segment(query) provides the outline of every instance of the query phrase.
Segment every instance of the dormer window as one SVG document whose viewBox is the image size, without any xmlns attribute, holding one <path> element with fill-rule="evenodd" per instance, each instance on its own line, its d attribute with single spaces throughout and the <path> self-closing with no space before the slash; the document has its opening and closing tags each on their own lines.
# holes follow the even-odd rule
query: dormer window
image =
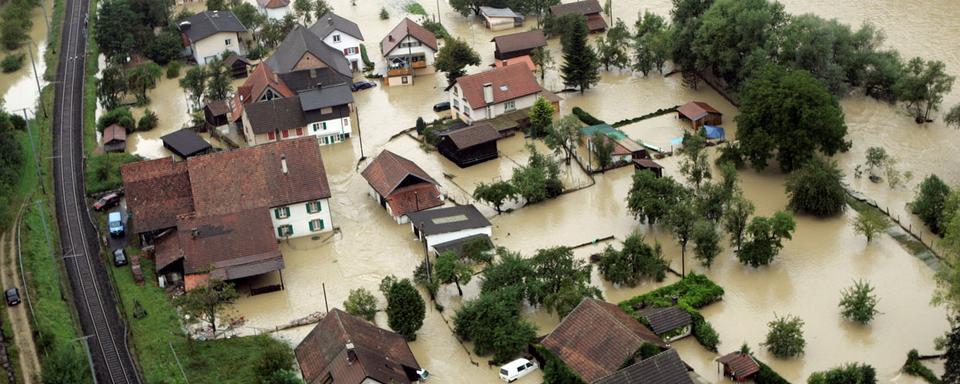
<svg viewBox="0 0 960 384">
<path fill-rule="evenodd" d="M 333 37 L 332 38 L 333 42 L 337 43 L 341 41 L 341 35 L 339 34 L 335 34 L 331 36 Z"/>
</svg>

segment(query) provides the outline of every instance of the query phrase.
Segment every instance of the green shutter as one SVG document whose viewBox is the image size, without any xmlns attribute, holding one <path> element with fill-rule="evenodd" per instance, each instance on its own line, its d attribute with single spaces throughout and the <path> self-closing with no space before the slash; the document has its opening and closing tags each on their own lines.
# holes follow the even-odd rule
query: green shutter
<svg viewBox="0 0 960 384">
<path fill-rule="evenodd" d="M 289 237 L 293 235 L 293 229 L 292 225 L 286 225 L 286 231 Z"/>
<path fill-rule="evenodd" d="M 313 220 L 312 220 L 308 222 L 309 229 L 311 232 L 315 231 L 314 222 Z"/>
<path fill-rule="evenodd" d="M 282 228 L 284 227 L 282 226 L 277 228 L 277 235 L 278 237 L 282 237 L 284 236 Z"/>
<path fill-rule="evenodd" d="M 322 122 L 322 126 L 325 131 L 327 128 L 327 122 Z"/>
<path fill-rule="evenodd" d="M 280 217 L 280 210 L 278 209 L 274 209 L 274 215 L 276 219 L 279 219 Z"/>
<path fill-rule="evenodd" d="M 323 230 L 325 226 L 324 227 L 324 222 L 321 218 L 320 220 L 319 218 L 320 230 Z"/>
<path fill-rule="evenodd" d="M 283 207 L 284 213 L 286 217 L 290 217 L 290 208 L 288 207 Z"/>
<path fill-rule="evenodd" d="M 321 212 L 322 210 L 322 203 L 321 201 L 317 201 L 315 202 L 316 206 L 316 212 Z"/>
</svg>

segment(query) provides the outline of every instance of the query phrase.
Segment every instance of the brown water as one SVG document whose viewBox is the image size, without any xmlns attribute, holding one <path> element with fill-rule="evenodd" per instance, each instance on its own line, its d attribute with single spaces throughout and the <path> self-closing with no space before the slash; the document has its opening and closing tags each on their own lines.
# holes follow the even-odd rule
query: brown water
<svg viewBox="0 0 960 384">
<path fill-rule="evenodd" d="M 931 270 L 886 236 L 868 245 L 851 230 L 852 212 L 826 221 L 799 216 L 797 232 L 772 266 L 757 269 L 741 266 L 727 249 L 708 272 L 688 260 L 687 268 L 703 272 L 727 290 L 723 301 L 703 309 L 721 336 L 721 353 L 733 350 L 745 341 L 763 359 L 791 381 L 802 382 L 812 372 L 856 360 L 874 365 L 883 381 L 912 383 L 920 381 L 897 373 L 909 348 L 932 352 L 934 338 L 948 328 L 943 309 L 928 306 L 934 286 Z M 376 293 L 379 281 L 388 273 L 408 278 L 424 254 L 407 225 L 397 225 L 366 194 L 367 185 L 356 171 L 361 151 L 357 137 L 349 143 L 322 148 L 331 186 L 333 219 L 341 231 L 329 238 L 295 240 L 282 245 L 285 257 L 284 291 L 244 298 L 235 307 L 248 321 L 244 333 L 255 333 L 323 309 L 341 305 L 350 289 L 364 287 Z M 530 255 L 540 247 L 581 244 L 611 235 L 621 239 L 634 231 L 643 231 L 650 241 L 660 241 L 674 269 L 680 269 L 679 248 L 665 230 L 636 223 L 624 207 L 632 170 L 624 168 L 597 175 L 595 186 L 497 217 L 491 207 L 480 207 L 492 219 L 495 243 Z M 512 168 L 528 158 L 522 136 L 500 141 L 501 158 L 462 170 L 437 154 L 424 152 L 419 143 L 406 136 L 389 138 L 412 125 L 418 116 L 433 120 L 432 104 L 445 100 L 443 74 L 417 77 L 415 86 L 372 89 L 356 93 L 364 155 L 369 158 L 386 148 L 413 160 L 435 178 L 455 201 L 466 202 L 476 183 L 510 177 Z M 881 145 L 900 159 L 900 168 L 916 174 L 909 185 L 896 190 L 850 177 L 847 181 L 906 219 L 904 206 L 920 178 L 934 171 L 953 184 L 960 182 L 956 153 L 957 132 L 938 122 L 918 127 L 897 108 L 860 97 L 848 97 L 842 101 L 854 146 L 850 152 L 836 157 L 850 176 L 868 146 Z M 943 36 L 958 36 L 960 9 L 947 2 L 895 2 L 888 0 L 837 4 L 824 0 L 785 2 L 788 12 L 812 12 L 856 25 L 869 20 L 887 31 L 890 45 L 905 54 L 944 60 L 955 75 L 960 62 L 956 45 L 943 44 Z M 696 99 L 706 101 L 724 112 L 728 138 L 736 138 L 735 108 L 712 91 L 683 89 L 678 78 L 640 77 L 611 71 L 586 95 L 564 93 L 563 114 L 578 106 L 611 123 Z M 437 383 L 499 382 L 495 371 L 457 342 L 438 311 L 431 309 L 412 349 Z M 346 0 L 331 1 L 338 14 L 360 23 L 372 60 L 380 64 L 379 41 L 401 18 L 402 3 L 368 3 L 362 0 L 354 7 Z M 131 148 L 151 158 L 165 154 L 155 141 L 161 133 L 179 127 L 186 118 L 186 103 L 174 80 L 164 80 L 151 95 L 164 127 L 138 136 Z M 800 316 L 806 323 L 807 351 L 801 358 L 782 360 L 767 355 L 759 345 L 774 314 Z M 876 286 L 882 314 L 868 327 L 859 327 L 841 319 L 836 308 L 841 289 L 862 278 Z M 784 207 L 783 177 L 777 172 L 741 172 L 745 194 L 757 204 L 758 214 L 768 215 Z M 491 33 L 442 4 L 442 20 L 451 33 L 472 43 L 486 65 L 492 61 Z M 666 148 L 683 127 L 669 114 L 621 128 L 632 137 Z M 674 344 L 683 358 L 710 382 L 720 382 L 712 355 L 690 338 Z M 614 1 L 614 14 L 631 24 L 644 9 L 667 16 L 671 1 Z M 616 303 L 677 279 L 626 288 L 608 285 L 594 272 L 593 283 L 602 288 L 606 300 Z M 524 313 L 545 335 L 559 322 L 558 317 L 530 307 Z M 448 319 L 461 302 L 454 287 L 443 287 L 438 298 Z M 574 168 L 564 174 L 567 187 L 589 184 L 589 178 Z M 280 332 L 280 337 L 297 344 L 311 327 Z M 604 243 L 576 250 L 577 257 L 585 258 L 603 248 Z M 667 173 L 677 177 L 677 161 L 669 158 L 662 161 Z M 556 71 L 547 75 L 546 88 L 561 89 Z M 477 280 L 463 287 L 466 299 L 478 295 Z M 377 17 L 380 6 L 386 6 L 392 18 L 384 22 Z M 946 107 L 960 101 L 960 91 L 946 96 Z M 556 39 L 549 44 L 559 62 L 559 45 Z M 376 323 L 386 327 L 386 317 L 380 312 Z M 539 382 L 539 373 L 520 382 Z M 424 3 L 429 13 L 436 5 Z"/>
<path fill-rule="evenodd" d="M 9 73 L 0 73 L 0 92 L 3 109 L 7 111 L 17 111 L 23 108 L 35 109 L 39 94 L 36 81 L 30 59 L 30 54 L 25 50 L 29 47 L 32 51 L 41 88 L 48 83 L 42 78 L 46 68 L 46 64 L 43 58 L 46 51 L 47 31 L 42 10 L 37 6 L 31 12 L 32 27 L 29 33 L 30 40 L 17 50 L 9 52 L 0 48 L 0 60 L 11 54 L 25 54 L 23 66 L 19 70 Z M 52 12 L 52 0 L 46 0 L 42 2 L 48 13 Z M 52 110 L 52 106 L 47 106 L 48 112 Z"/>
</svg>

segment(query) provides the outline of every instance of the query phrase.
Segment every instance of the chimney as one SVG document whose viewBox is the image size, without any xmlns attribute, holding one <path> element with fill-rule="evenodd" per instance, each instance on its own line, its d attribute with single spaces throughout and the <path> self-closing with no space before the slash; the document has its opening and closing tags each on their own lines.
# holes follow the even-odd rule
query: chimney
<svg viewBox="0 0 960 384">
<path fill-rule="evenodd" d="M 333 18 L 332 20 L 332 16 L 330 17 L 328 17 L 328 24 L 332 26 L 334 23 Z"/>
<path fill-rule="evenodd" d="M 200 233 L 199 229 L 195 227 L 191 229 L 191 237 L 194 239 L 198 238 Z"/>
<path fill-rule="evenodd" d="M 285 155 L 281 155 L 281 168 L 284 175 L 288 174 L 288 169 L 287 165 L 286 156 Z"/>
<path fill-rule="evenodd" d="M 274 82 L 279 83 L 280 81 L 278 74 L 275 72 L 273 72 L 273 78 Z"/>
<path fill-rule="evenodd" d="M 347 355 L 348 365 L 351 364 L 357 360 L 357 357 L 354 345 L 352 342 L 348 341 L 346 344 Z"/>
<path fill-rule="evenodd" d="M 483 94 L 484 102 L 487 104 L 492 104 L 494 99 L 493 94 L 492 83 L 484 83 L 483 86 Z"/>
<path fill-rule="evenodd" d="M 388 40 L 389 42 L 393 42 L 394 41 L 394 37 L 392 35 L 388 35 Z"/>
</svg>

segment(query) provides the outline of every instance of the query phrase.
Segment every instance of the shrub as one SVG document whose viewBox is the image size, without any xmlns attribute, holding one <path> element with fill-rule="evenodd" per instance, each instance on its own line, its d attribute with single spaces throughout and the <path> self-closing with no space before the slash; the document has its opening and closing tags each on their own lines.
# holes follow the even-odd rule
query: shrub
<svg viewBox="0 0 960 384">
<path fill-rule="evenodd" d="M 254 371 L 257 378 L 260 383 L 265 384 L 275 382 L 270 379 L 278 372 L 289 370 L 293 367 L 294 358 L 294 354 L 290 347 L 281 343 L 271 343 L 263 350 L 259 359 L 254 366 Z"/>
<path fill-rule="evenodd" d="M 166 77 L 169 79 L 173 79 L 179 77 L 180 73 L 181 65 L 180 61 L 174 60 L 167 65 L 166 72 Z"/>
<path fill-rule="evenodd" d="M 377 311 L 377 302 L 375 297 L 367 290 L 363 288 L 359 288 L 350 290 L 347 300 L 343 302 L 344 309 L 351 314 L 362 318 L 368 321 L 373 321 Z"/>
<path fill-rule="evenodd" d="M 791 384 L 782 377 L 774 370 L 764 363 L 758 360 L 754 356 L 754 359 L 759 363 L 760 369 L 753 379 L 755 384 Z"/>
<path fill-rule="evenodd" d="M 113 124 L 117 124 L 124 127 L 129 132 L 135 130 L 136 126 L 136 122 L 134 119 L 132 114 L 128 108 L 124 107 L 120 107 L 109 111 L 103 114 L 97 121 L 97 128 L 101 133 L 104 128 Z"/>
<path fill-rule="evenodd" d="M 389 19 L 389 14 L 385 7 L 382 7 L 379 14 L 379 18 L 382 20 L 386 20 Z"/>
<path fill-rule="evenodd" d="M 802 329 L 804 322 L 797 317 L 789 315 L 784 317 L 777 317 L 772 321 L 767 324 L 770 328 L 765 340 L 762 344 L 770 353 L 779 358 L 788 358 L 798 356 L 804 352 L 805 342 Z"/>
<path fill-rule="evenodd" d="M 943 210 L 947 196 L 950 194 L 950 189 L 937 175 L 931 175 L 922 181 L 914 200 L 910 204 L 911 211 L 920 217 L 927 226 L 934 232 L 940 234 L 945 224 L 943 221 Z"/>
<path fill-rule="evenodd" d="M 148 131 L 153 129 L 157 127 L 159 120 L 157 114 L 151 110 L 147 109 L 144 114 L 139 120 L 137 124 L 136 131 Z"/>
<path fill-rule="evenodd" d="M 597 125 L 601 124 L 605 124 L 605 122 L 596 118 L 585 111 L 579 107 L 573 107 L 572 112 L 580 121 L 589 126 Z"/>
<path fill-rule="evenodd" d="M 422 5 L 416 2 L 412 2 L 407 4 L 404 8 L 406 12 L 411 14 L 418 15 L 427 16 L 427 12 Z"/>
<path fill-rule="evenodd" d="M 667 108 L 660 108 L 653 112 L 638 117 L 617 121 L 611 125 L 615 128 L 630 124 L 651 118 L 675 112 L 679 106 L 674 106 Z"/>
<path fill-rule="evenodd" d="M 804 163 L 801 168 L 787 175 L 786 190 L 789 196 L 789 207 L 796 212 L 804 211 L 819 217 L 831 216 L 841 213 L 846 206 L 845 190 L 842 184 L 843 174 L 836 162 L 816 156 Z"/>
<path fill-rule="evenodd" d="M 409 280 L 403 279 L 389 284 L 389 288 L 386 295 L 387 299 L 387 306 L 386 310 L 388 317 L 388 324 L 394 331 L 403 336 L 408 340 L 416 340 L 416 331 L 422 327 L 425 314 L 425 305 L 424 301 L 417 290 Z"/>
<path fill-rule="evenodd" d="M 853 286 L 843 290 L 842 294 L 842 298 L 839 304 L 841 311 L 843 317 L 861 324 L 867 324 L 880 312 L 875 309 L 878 301 L 877 296 L 873 293 L 874 289 L 869 283 L 861 281 L 856 281 Z"/>
<path fill-rule="evenodd" d="M 526 349 L 528 344 L 536 339 L 536 328 L 530 323 L 521 317 L 522 305 L 522 299 L 520 291 L 515 288 L 504 288 L 496 291 L 484 293 L 477 298 L 466 302 L 456 313 L 453 320 L 455 333 L 464 340 L 474 342 L 474 352 L 480 355 L 493 354 L 493 361 L 498 363 L 507 361 L 523 353 Z"/>
<path fill-rule="evenodd" d="M 22 66 L 24 62 L 25 54 L 8 54 L 0 63 L 0 67 L 3 73 L 10 73 L 19 70 Z"/>
<path fill-rule="evenodd" d="M 856 363 L 852 363 L 831 369 L 827 371 L 815 372 L 808 378 L 807 384 L 876 384 L 876 370 L 871 365 Z"/>
<path fill-rule="evenodd" d="M 915 348 L 908 352 L 908 353 L 906 362 L 902 368 L 903 372 L 911 375 L 920 377 L 929 383 L 935 384 L 940 383 L 939 379 L 931 369 L 923 365 L 920 360 L 918 351 Z"/>
<path fill-rule="evenodd" d="M 705 276 L 691 272 L 683 279 L 678 282 L 632 298 L 620 303 L 620 307 L 629 313 L 635 313 L 634 306 L 649 305 L 665 307 L 672 305 L 672 297 L 678 297 L 678 306 L 696 309 L 701 308 L 720 299 L 725 291 Z"/>
<path fill-rule="evenodd" d="M 709 322 L 707 321 L 698 313 L 694 322 L 692 332 L 696 340 L 705 348 L 710 351 L 714 352 L 718 351 L 717 346 L 719 343 L 719 335 Z"/>
<path fill-rule="evenodd" d="M 86 163 L 86 168 L 85 177 L 87 192 L 92 193 L 102 192 L 118 188 L 122 186 L 122 182 L 119 169 L 122 165 L 142 160 L 140 157 L 127 153 L 109 153 L 100 155 L 89 157 Z"/>
<path fill-rule="evenodd" d="M 364 71 L 368 71 L 375 68 L 375 63 L 370 60 L 368 55 L 367 50 L 364 44 L 360 45 L 361 58 L 364 65 Z M 385 8 L 384 11 L 385 13 Z"/>
<path fill-rule="evenodd" d="M 449 40 L 450 36 L 448 32 L 444 26 L 438 22 L 433 21 L 428 19 L 423 21 L 422 24 L 423 27 L 434 34 L 436 38 L 444 39 L 445 40 Z"/>
</svg>

